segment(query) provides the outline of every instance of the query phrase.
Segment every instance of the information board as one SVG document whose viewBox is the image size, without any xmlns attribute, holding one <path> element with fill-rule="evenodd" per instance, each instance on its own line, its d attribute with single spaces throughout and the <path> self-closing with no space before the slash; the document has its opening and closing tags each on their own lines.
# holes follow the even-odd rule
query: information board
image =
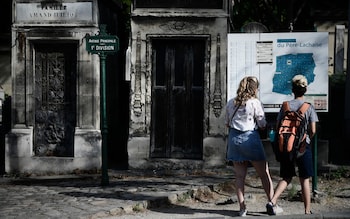
<svg viewBox="0 0 350 219">
<path fill-rule="evenodd" d="M 258 33 L 248 34 L 242 33 L 232 34 L 228 34 L 228 53 L 227 96 L 228 100 L 236 96 L 238 85 L 241 79 L 246 76 L 256 76 L 260 81 L 259 97 L 264 106 L 265 112 L 278 112 L 283 101 L 294 99 L 291 89 L 291 81 L 294 76 L 298 74 L 304 75 L 308 80 L 309 85 L 305 97 L 305 101 L 312 103 L 318 112 L 328 112 L 328 96 L 328 32 L 300 32 L 298 33 Z"/>
</svg>

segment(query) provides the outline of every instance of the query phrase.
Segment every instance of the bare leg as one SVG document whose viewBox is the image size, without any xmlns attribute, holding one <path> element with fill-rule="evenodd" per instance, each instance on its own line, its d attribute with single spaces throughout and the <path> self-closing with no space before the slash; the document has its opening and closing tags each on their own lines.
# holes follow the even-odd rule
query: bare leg
<svg viewBox="0 0 350 219">
<path fill-rule="evenodd" d="M 299 178 L 299 179 L 301 186 L 302 192 L 302 196 L 304 204 L 305 210 L 305 214 L 309 214 L 311 213 L 310 208 L 311 210 L 311 194 L 310 187 L 309 178 Z"/>
<path fill-rule="evenodd" d="M 277 201 L 277 200 L 282 193 L 286 188 L 291 181 L 291 178 L 287 178 L 289 179 L 284 179 L 280 180 L 276 188 L 272 199 L 271 198 L 271 202 L 275 205 Z"/>
<path fill-rule="evenodd" d="M 268 163 L 265 161 L 252 161 L 252 164 L 257 172 L 261 180 L 262 184 L 263 187 L 268 199 L 268 201 L 271 201 L 272 198 L 274 193 L 273 188 L 272 180 L 269 172 Z"/>
<path fill-rule="evenodd" d="M 247 162 L 234 162 L 234 170 L 236 179 L 235 184 L 237 197 L 239 202 L 240 210 L 242 210 L 246 208 L 244 198 L 244 190 L 245 180 L 247 172 Z"/>
</svg>

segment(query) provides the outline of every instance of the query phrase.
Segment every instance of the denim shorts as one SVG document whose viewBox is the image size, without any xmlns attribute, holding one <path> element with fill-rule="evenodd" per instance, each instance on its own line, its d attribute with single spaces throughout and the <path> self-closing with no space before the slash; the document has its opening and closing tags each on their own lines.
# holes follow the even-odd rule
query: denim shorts
<svg viewBox="0 0 350 219">
<path fill-rule="evenodd" d="M 245 161 L 265 161 L 266 159 L 264 148 L 260 138 L 259 132 L 257 130 L 247 131 L 244 132 L 231 128 L 230 127 L 228 139 L 227 158 L 228 161 L 240 162 Z"/>
<path fill-rule="evenodd" d="M 313 166 L 313 160 L 312 156 L 311 147 L 309 144 L 307 144 L 305 152 L 301 157 L 297 158 L 295 162 L 288 159 L 281 159 L 280 164 L 280 176 L 283 178 L 291 178 L 297 175 L 296 173 L 295 166 L 299 167 L 298 168 L 298 176 L 301 178 L 305 178 L 305 179 L 313 176 L 314 175 Z"/>
</svg>

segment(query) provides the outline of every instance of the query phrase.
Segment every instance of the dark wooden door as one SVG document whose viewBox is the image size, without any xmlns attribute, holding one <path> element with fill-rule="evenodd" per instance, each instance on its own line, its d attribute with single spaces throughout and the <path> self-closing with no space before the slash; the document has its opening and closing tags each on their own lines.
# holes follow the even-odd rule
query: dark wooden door
<svg viewBox="0 0 350 219">
<path fill-rule="evenodd" d="M 151 143 L 151 157 L 166 158 L 181 158 L 202 159 L 203 136 L 204 90 L 204 71 L 205 41 L 200 39 L 196 40 L 180 39 L 176 40 L 159 39 L 153 41 L 153 51 L 152 56 L 153 62 L 152 79 L 152 98 Z"/>
<path fill-rule="evenodd" d="M 70 45 L 62 44 L 39 44 L 35 46 L 35 69 L 34 73 L 35 81 L 34 87 L 35 105 L 34 143 L 34 152 L 36 156 L 65 156 L 69 157 L 74 155 L 74 131 L 76 123 L 76 48 L 75 44 Z"/>
</svg>

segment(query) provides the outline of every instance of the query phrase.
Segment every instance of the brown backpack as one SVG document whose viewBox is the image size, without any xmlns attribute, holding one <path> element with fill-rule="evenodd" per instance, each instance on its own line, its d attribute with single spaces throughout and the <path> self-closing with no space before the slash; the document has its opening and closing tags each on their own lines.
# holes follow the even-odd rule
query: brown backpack
<svg viewBox="0 0 350 219">
<path fill-rule="evenodd" d="M 306 123 L 305 113 L 311 104 L 304 102 L 301 106 L 297 111 L 291 111 L 289 106 L 289 102 L 285 101 L 282 106 L 283 112 L 283 116 L 280 122 L 278 132 L 277 140 L 279 151 L 283 157 L 287 157 L 291 160 L 302 155 L 305 151 L 306 142 L 307 130 L 305 123 Z"/>
</svg>

